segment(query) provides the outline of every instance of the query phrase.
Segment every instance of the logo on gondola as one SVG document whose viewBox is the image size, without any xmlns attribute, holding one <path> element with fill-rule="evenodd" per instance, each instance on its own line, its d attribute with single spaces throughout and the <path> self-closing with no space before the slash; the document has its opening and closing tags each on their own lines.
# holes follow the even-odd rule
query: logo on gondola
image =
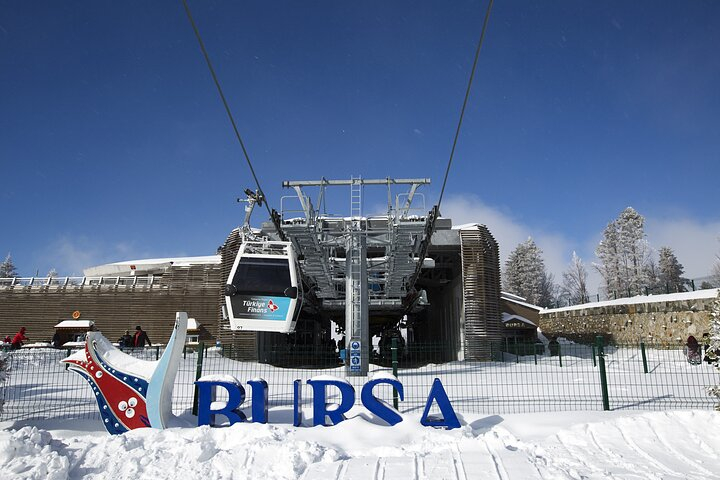
<svg viewBox="0 0 720 480">
<path fill-rule="evenodd" d="M 270 310 L 271 312 L 275 312 L 279 307 L 271 300 L 269 300 L 267 306 Z"/>
</svg>

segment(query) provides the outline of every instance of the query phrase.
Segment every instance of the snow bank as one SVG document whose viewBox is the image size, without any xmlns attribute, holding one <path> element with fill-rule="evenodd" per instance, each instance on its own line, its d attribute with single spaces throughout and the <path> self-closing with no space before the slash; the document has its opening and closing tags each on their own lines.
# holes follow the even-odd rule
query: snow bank
<svg viewBox="0 0 720 480">
<path fill-rule="evenodd" d="M 63 430 L 72 426 L 46 422 L 47 431 L 32 425 L 0 432 L 0 471 L 18 479 L 131 479 L 146 478 L 169 479 L 296 479 L 384 478 L 389 479 L 451 478 L 573 479 L 584 478 L 715 478 L 720 468 L 720 437 L 712 434 L 720 428 L 720 415 L 712 411 L 634 412 L 575 412 L 464 417 L 462 428 L 450 431 L 421 427 L 415 415 L 406 415 L 404 421 L 392 428 L 365 421 L 363 409 L 354 408 L 354 417 L 336 426 L 295 428 L 285 425 L 236 424 L 228 428 L 143 429 L 116 436 L 95 432 Z"/>
<path fill-rule="evenodd" d="M 3 474 L 3 478 L 11 478 L 61 480 L 68 478 L 70 463 L 68 458 L 58 451 L 62 449 L 62 444 L 54 440 L 49 432 L 33 427 L 24 427 L 17 431 L 8 432 L 4 431 L 0 432 L 0 470 Z"/>
</svg>

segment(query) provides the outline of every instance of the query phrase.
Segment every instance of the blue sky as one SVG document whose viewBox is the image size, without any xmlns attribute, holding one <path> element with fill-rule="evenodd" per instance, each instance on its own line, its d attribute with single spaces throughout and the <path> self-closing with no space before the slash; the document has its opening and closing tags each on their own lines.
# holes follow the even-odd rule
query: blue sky
<svg viewBox="0 0 720 480">
<path fill-rule="evenodd" d="M 717 180 L 720 176 L 720 54 L 720 3 L 711 1 L 671 2 L 498 1 L 494 8 L 441 211 L 459 222 L 485 222 L 500 240 L 503 257 L 531 234 L 545 251 L 547 264 L 558 277 L 574 249 L 589 263 L 603 227 L 629 204 L 647 217 L 648 239 L 653 246 L 671 245 L 691 277 L 706 275 L 720 246 Z M 136 2 L 25 2 L 0 0 L 0 201 L 3 206 L 0 254 L 11 253 L 21 275 L 45 274 L 53 266 L 61 275 L 81 273 L 83 267 L 135 258 L 212 254 L 244 214 L 234 199 L 253 184 L 180 1 Z M 195 2 L 190 4 L 270 204 L 279 209 L 282 179 L 430 177 L 434 183 L 426 191 L 428 206 L 437 200 L 486 5 L 477 1 L 317 1 Z M 378 205 L 384 192 L 368 193 L 366 205 Z M 342 196 L 337 209 L 341 214 L 350 202 Z"/>
</svg>

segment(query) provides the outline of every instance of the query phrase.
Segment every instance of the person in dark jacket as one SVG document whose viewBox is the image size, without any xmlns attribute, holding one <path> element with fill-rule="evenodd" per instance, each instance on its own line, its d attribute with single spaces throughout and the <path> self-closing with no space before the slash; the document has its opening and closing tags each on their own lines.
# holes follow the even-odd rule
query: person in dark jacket
<svg viewBox="0 0 720 480">
<path fill-rule="evenodd" d="M 134 340 L 132 335 L 131 335 L 129 330 L 126 330 L 123 336 L 121 337 L 123 346 L 128 348 L 133 346 Z"/>
<path fill-rule="evenodd" d="M 11 349 L 13 350 L 17 350 L 21 348 L 23 344 L 22 342 L 28 340 L 29 340 L 25 335 L 26 329 L 25 327 L 21 327 L 19 331 L 14 337 L 11 343 Z"/>
<path fill-rule="evenodd" d="M 136 331 L 133 340 L 132 346 L 136 348 L 143 348 L 146 344 L 149 346 L 153 346 L 145 331 L 143 331 L 140 325 L 136 326 Z"/>
<path fill-rule="evenodd" d="M 700 355 L 700 346 L 697 340 L 694 336 L 690 335 L 687 340 L 686 347 L 686 354 L 688 362 L 695 365 L 700 363 L 701 360 Z"/>
</svg>

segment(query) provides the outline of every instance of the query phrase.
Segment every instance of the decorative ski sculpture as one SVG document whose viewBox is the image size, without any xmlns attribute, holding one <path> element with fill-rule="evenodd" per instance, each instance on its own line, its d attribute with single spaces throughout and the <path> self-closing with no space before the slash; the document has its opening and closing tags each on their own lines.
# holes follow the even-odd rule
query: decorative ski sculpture
<svg viewBox="0 0 720 480">
<path fill-rule="evenodd" d="M 114 347 L 100 332 L 88 332 L 85 349 L 73 354 L 61 361 L 69 365 L 68 369 L 84 377 L 91 386 L 97 402 L 105 428 L 110 434 L 119 434 L 133 429 L 149 427 L 161 429 L 168 428 L 175 417 L 172 413 L 172 393 L 177 370 L 185 341 L 188 318 L 186 312 L 177 312 L 174 330 L 161 358 L 157 361 L 146 361 L 135 358 Z"/>
</svg>

